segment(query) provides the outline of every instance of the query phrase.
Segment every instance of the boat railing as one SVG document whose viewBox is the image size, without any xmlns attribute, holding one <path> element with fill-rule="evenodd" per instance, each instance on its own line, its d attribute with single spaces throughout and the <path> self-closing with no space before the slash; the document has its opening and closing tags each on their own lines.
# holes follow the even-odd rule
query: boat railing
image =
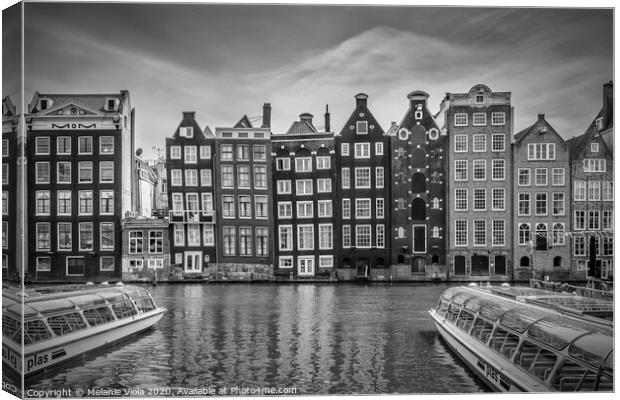
<svg viewBox="0 0 620 400">
<path fill-rule="evenodd" d="M 535 288 L 539 288 L 555 292 L 559 292 L 572 293 L 584 297 L 611 300 L 613 299 L 613 290 L 599 289 L 592 287 L 571 285 L 566 283 L 547 281 L 535 279 L 530 279 L 530 287 Z M 604 288 L 603 284 L 608 285 L 604 281 L 594 283 L 594 281 L 589 281 L 589 285 L 594 285 L 598 284 L 600 288 Z"/>
</svg>

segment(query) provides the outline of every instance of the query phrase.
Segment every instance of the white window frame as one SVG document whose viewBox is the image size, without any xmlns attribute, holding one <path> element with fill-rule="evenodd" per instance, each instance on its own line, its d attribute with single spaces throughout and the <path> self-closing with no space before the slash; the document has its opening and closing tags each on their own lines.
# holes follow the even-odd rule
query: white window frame
<svg viewBox="0 0 620 400">
<path fill-rule="evenodd" d="M 371 219 L 372 217 L 372 205 L 371 198 L 356 198 L 355 201 L 355 218 L 358 219 Z M 360 214 L 360 210 L 365 210 L 367 209 L 367 215 L 364 215 Z M 368 206 L 367 208 L 365 207 L 361 207 L 359 206 L 363 204 L 367 204 Z"/>
<path fill-rule="evenodd" d="M 501 125 L 505 125 L 506 121 L 506 117 L 505 112 L 492 112 L 491 117 L 491 124 L 497 126 Z"/>
<path fill-rule="evenodd" d="M 329 250 L 333 249 L 333 243 L 334 237 L 333 226 L 330 222 L 329 224 L 318 224 L 318 228 L 319 246 L 319 250 Z M 328 228 L 329 234 L 330 235 L 328 244 L 324 243 L 323 242 L 323 229 L 325 229 Z"/>
<path fill-rule="evenodd" d="M 375 188 L 384 188 L 385 181 L 384 174 L 384 167 L 375 167 Z"/>
<path fill-rule="evenodd" d="M 372 225 L 370 224 L 364 224 L 358 225 L 360 224 L 356 225 L 355 226 L 355 240 L 356 248 L 371 248 L 373 243 L 372 238 Z M 362 245 L 360 242 L 361 238 L 365 238 L 365 233 L 361 232 L 361 230 L 367 230 L 368 232 L 368 245 Z"/>
<path fill-rule="evenodd" d="M 455 135 L 454 136 L 454 152 L 460 153 L 463 152 L 467 152 L 468 150 L 468 135 L 464 134 L 457 134 Z"/>
<path fill-rule="evenodd" d="M 534 173 L 534 186 L 538 186 L 539 187 L 544 186 L 548 186 L 548 168 L 535 168 Z M 539 183 L 539 176 L 541 177 L 544 176 L 544 181 L 544 183 Z M 542 173 L 538 173 L 544 171 L 544 175 Z"/>
<path fill-rule="evenodd" d="M 370 189 L 372 185 L 372 179 L 371 168 L 369 167 L 356 167 L 354 171 L 355 171 L 355 188 L 358 189 Z M 359 174 L 366 171 L 368 172 L 368 181 L 367 185 L 363 185 L 359 184 L 359 180 L 363 179 L 367 179 Z"/>
<path fill-rule="evenodd" d="M 291 170 L 290 157 L 279 157 L 277 158 L 276 159 L 276 170 L 279 171 L 289 171 Z"/>
<path fill-rule="evenodd" d="M 357 159 L 370 159 L 371 155 L 370 147 L 370 143 L 368 142 L 364 142 L 362 143 L 354 143 L 354 158 Z"/>
<path fill-rule="evenodd" d="M 351 217 L 351 199 L 349 198 L 343 198 L 342 201 L 342 218 L 345 219 L 350 219 Z"/>
<path fill-rule="evenodd" d="M 491 136 L 492 141 L 491 144 L 491 151 L 494 152 L 505 152 L 506 148 L 506 135 L 503 133 L 493 133 Z M 499 144 L 497 143 L 501 143 L 501 148 L 496 148 L 495 144 Z M 495 139 L 502 137 L 501 138 L 501 142 Z"/>
<path fill-rule="evenodd" d="M 297 202 L 296 203 L 296 215 L 297 219 L 314 218 L 314 206 L 313 201 L 299 201 Z"/>
<path fill-rule="evenodd" d="M 211 146 L 207 145 L 200 145 L 199 147 L 199 151 L 200 159 L 204 160 L 208 160 L 211 159 Z"/>
<path fill-rule="evenodd" d="M 36 137 L 35 140 L 35 155 L 49 155 L 51 151 L 51 142 L 50 137 L 46 136 L 41 136 L 43 137 Z M 38 143 L 41 141 L 41 142 L 46 141 L 47 143 L 47 152 L 39 152 L 39 148 L 42 144 Z M 7 148 L 7 156 L 8 154 L 8 146 Z"/>
<path fill-rule="evenodd" d="M 476 159 L 472 161 L 472 175 L 473 181 L 486 181 L 487 179 L 487 166 L 486 159 Z M 476 172 L 482 170 L 483 172 L 483 176 L 481 177 L 476 177 Z"/>
<path fill-rule="evenodd" d="M 278 180 L 277 183 L 277 194 L 291 194 L 292 192 L 291 180 Z"/>
<path fill-rule="evenodd" d="M 333 215 L 333 204 L 332 200 L 318 200 L 318 217 L 321 218 L 328 217 L 332 217 Z"/>
<path fill-rule="evenodd" d="M 86 265 L 84 262 L 84 257 L 82 256 L 67 256 L 65 260 L 65 264 L 66 268 L 65 273 L 66 271 L 66 276 L 84 276 Z M 72 259 L 81 259 L 83 262 L 83 270 L 81 274 L 69 274 L 68 268 L 69 266 L 69 260 L 71 260 Z"/>
<path fill-rule="evenodd" d="M 175 160 L 179 159 L 178 160 L 182 159 L 182 155 L 181 146 L 175 145 L 172 146 L 170 146 L 170 159 Z"/>
<path fill-rule="evenodd" d="M 493 159 L 491 168 L 492 168 L 491 180 L 496 181 L 505 181 L 506 175 L 505 160 L 503 159 Z M 496 177 L 496 171 L 501 171 L 501 177 Z"/>
<path fill-rule="evenodd" d="M 455 113 L 454 116 L 454 126 L 468 126 L 468 114 L 466 113 Z"/>
<path fill-rule="evenodd" d="M 300 224 L 298 225 L 297 226 L 297 249 L 300 250 L 314 250 L 315 247 L 314 242 L 314 225 L 312 224 Z M 302 246 L 302 230 L 306 230 L 304 229 L 309 229 L 311 232 L 311 246 Z"/>
<path fill-rule="evenodd" d="M 474 134 L 472 137 L 472 148 L 473 152 L 486 152 L 487 150 L 487 138 L 486 134 Z"/>
<path fill-rule="evenodd" d="M 487 124 L 487 116 L 485 112 L 474 112 L 472 118 L 473 126 L 486 126 Z"/>
<path fill-rule="evenodd" d="M 291 219 L 292 217 L 292 202 L 290 201 L 279 201 L 278 204 L 278 218 L 281 219 Z"/>
<path fill-rule="evenodd" d="M 320 170 L 331 169 L 331 157 L 329 156 L 317 156 L 316 159 L 316 166 L 317 170 Z"/>
<path fill-rule="evenodd" d="M 349 189 L 350 187 L 350 168 L 346 167 L 342 167 L 341 169 L 341 173 L 342 189 Z"/>
<path fill-rule="evenodd" d="M 279 251 L 289 251 L 293 250 L 293 243 L 294 239 L 293 230 L 293 225 L 278 225 L 278 247 Z M 282 241 L 283 236 L 288 236 L 288 240 L 284 243 L 288 246 L 283 247 L 283 239 Z"/>
<path fill-rule="evenodd" d="M 375 215 L 376 219 L 384 219 L 385 217 L 385 203 L 384 198 L 375 198 Z"/>
<path fill-rule="evenodd" d="M 469 205 L 468 196 L 468 189 L 466 188 L 455 188 L 455 195 L 454 210 L 457 211 L 468 211 L 468 203 Z M 464 202 L 464 206 L 463 208 L 463 204 Z"/>
<path fill-rule="evenodd" d="M 341 143 L 341 156 L 349 156 L 350 154 L 349 147 L 349 143 Z"/>
<path fill-rule="evenodd" d="M 312 172 L 312 157 L 296 157 L 295 160 L 295 172 Z"/>
<path fill-rule="evenodd" d="M 368 121 L 356 121 L 356 134 L 361 135 L 365 135 L 369 133 L 368 130 Z"/>
<path fill-rule="evenodd" d="M 299 196 L 306 196 L 313 195 L 314 191 L 313 190 L 313 180 L 311 179 L 298 179 L 295 181 L 296 185 L 296 195 Z M 302 187 L 304 190 L 300 190 Z M 308 190 L 309 187 L 309 192 Z"/>
<path fill-rule="evenodd" d="M 384 151 L 383 142 L 375 142 L 375 155 L 384 155 Z"/>
</svg>

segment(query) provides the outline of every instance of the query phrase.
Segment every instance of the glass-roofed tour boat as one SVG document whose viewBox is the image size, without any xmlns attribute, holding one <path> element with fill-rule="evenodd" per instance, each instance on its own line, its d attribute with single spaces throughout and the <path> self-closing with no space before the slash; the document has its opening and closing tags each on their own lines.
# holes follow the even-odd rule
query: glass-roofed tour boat
<svg viewBox="0 0 620 400">
<path fill-rule="evenodd" d="M 129 337 L 150 328 L 162 318 L 165 309 L 156 305 L 148 291 L 142 288 L 118 284 L 114 286 L 106 285 L 84 285 L 62 286 L 29 289 L 22 292 L 15 290 L 3 289 L 2 308 L 2 350 L 3 364 L 19 374 L 30 375 L 43 371 L 75 357 Z M 22 366 L 22 333 L 23 337 L 23 369 Z"/>
<path fill-rule="evenodd" d="M 443 292 L 436 307 L 429 312 L 437 327 L 439 334 L 460 359 L 493 390 L 501 391 L 543 392 L 552 391 L 613 391 L 613 303 L 561 293 L 556 293 L 534 288 L 512 287 L 470 287 L 452 287 Z"/>
</svg>

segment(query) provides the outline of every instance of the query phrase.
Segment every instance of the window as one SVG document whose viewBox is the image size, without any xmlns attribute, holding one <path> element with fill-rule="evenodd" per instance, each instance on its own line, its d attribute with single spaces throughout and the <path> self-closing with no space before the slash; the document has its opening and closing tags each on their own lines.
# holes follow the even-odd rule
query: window
<svg viewBox="0 0 620 400">
<path fill-rule="evenodd" d="M 379 225 L 376 225 L 376 247 L 380 248 L 384 248 L 385 246 L 385 225 L 381 224 L 377 224 Z"/>
<path fill-rule="evenodd" d="M 202 145 L 199 147 L 200 155 L 200 159 L 204 159 L 206 160 L 211 159 L 211 147 L 207 145 Z"/>
<path fill-rule="evenodd" d="M 320 193 L 331 193 L 332 191 L 331 178 L 320 178 L 322 179 L 317 179 L 317 192 Z"/>
<path fill-rule="evenodd" d="M 370 188 L 371 186 L 370 167 L 359 167 L 355 169 L 355 188 Z"/>
<path fill-rule="evenodd" d="M 181 146 L 171 146 L 170 149 L 170 158 L 173 159 L 180 159 L 182 158 L 181 153 Z"/>
<path fill-rule="evenodd" d="M 553 168 L 552 171 L 552 185 L 555 186 L 561 186 L 565 185 L 565 169 L 563 168 Z"/>
<path fill-rule="evenodd" d="M 325 169 L 330 169 L 331 167 L 331 160 L 329 156 L 322 156 L 316 158 L 317 168 L 318 169 L 320 170 Z"/>
<path fill-rule="evenodd" d="M 599 230 L 600 228 L 600 211 L 598 210 L 589 210 L 588 213 L 588 229 L 591 230 Z"/>
<path fill-rule="evenodd" d="M 222 144 L 220 147 L 220 156 L 221 160 L 232 161 L 233 159 L 233 145 L 231 144 Z"/>
<path fill-rule="evenodd" d="M 332 217 L 333 213 L 332 206 L 332 200 L 319 200 L 318 203 L 318 215 L 320 218 L 325 217 Z"/>
<path fill-rule="evenodd" d="M 599 152 L 599 144 L 597 143 L 591 143 L 590 147 L 590 151 L 595 153 Z"/>
<path fill-rule="evenodd" d="M 314 215 L 313 210 L 313 202 L 311 201 L 306 201 L 302 202 L 297 202 L 297 218 L 313 218 Z"/>
<path fill-rule="evenodd" d="M 492 246 L 505 246 L 505 220 L 492 220 Z"/>
<path fill-rule="evenodd" d="M 36 236 L 37 234 L 36 250 L 48 251 L 51 250 L 51 232 L 50 223 L 45 222 L 43 223 L 36 223 Z"/>
<path fill-rule="evenodd" d="M 505 209 L 505 189 L 503 188 L 493 188 L 492 191 L 492 210 L 495 211 L 504 211 Z"/>
<path fill-rule="evenodd" d="M 240 195 L 239 197 L 238 195 L 239 209 L 239 218 L 250 218 L 252 217 L 251 206 L 251 199 L 249 195 Z"/>
<path fill-rule="evenodd" d="M 531 211 L 531 198 L 530 193 L 519 193 L 518 196 L 518 215 L 523 216 L 525 216 L 530 215 Z"/>
<path fill-rule="evenodd" d="M 474 227 L 474 241 L 473 245 L 476 246 L 485 246 L 486 244 L 486 221 L 484 220 L 475 220 L 473 221 Z"/>
<path fill-rule="evenodd" d="M 503 112 L 493 112 L 492 115 L 492 122 L 491 120 L 492 125 L 505 125 L 505 113 Z"/>
<path fill-rule="evenodd" d="M 277 194 L 290 194 L 291 192 L 291 181 L 289 180 L 278 180 L 277 183 Z"/>
<path fill-rule="evenodd" d="M 602 255 L 605 256 L 612 256 L 613 254 L 613 237 L 603 237 L 603 244 Z"/>
<path fill-rule="evenodd" d="M 486 125 L 486 113 L 474 113 L 473 116 L 473 125 L 476 126 L 482 126 Z"/>
<path fill-rule="evenodd" d="M 455 220 L 455 246 L 467 246 L 468 240 L 468 220 Z"/>
<path fill-rule="evenodd" d="M 606 160 L 604 159 L 584 159 L 583 162 L 583 172 L 590 172 L 595 173 L 602 172 L 606 172 Z"/>
<path fill-rule="evenodd" d="M 476 211 L 486 211 L 486 189 L 482 189 L 478 188 L 477 189 L 473 189 L 473 193 L 474 197 L 473 202 L 473 210 Z"/>
<path fill-rule="evenodd" d="M 193 187 L 198 186 L 198 179 L 197 170 L 195 169 L 185 169 L 185 185 L 187 186 L 191 186 Z"/>
<path fill-rule="evenodd" d="M 458 134 L 454 136 L 455 146 L 455 152 L 467 152 L 468 150 L 468 136 L 463 134 Z"/>
<path fill-rule="evenodd" d="M 383 188 L 384 186 L 384 167 L 376 167 L 375 170 L 375 177 L 376 183 L 375 187 L 378 188 Z"/>
<path fill-rule="evenodd" d="M 613 181 L 602 181 L 602 200 L 605 201 L 613 201 Z"/>
<path fill-rule="evenodd" d="M 249 227 L 239 227 L 239 248 L 241 256 L 252 256 L 252 229 Z"/>
<path fill-rule="evenodd" d="M 530 186 L 531 182 L 531 172 L 530 168 L 519 168 L 518 171 L 518 186 Z"/>
<path fill-rule="evenodd" d="M 66 257 L 66 276 L 80 276 L 84 275 L 84 257 Z"/>
<path fill-rule="evenodd" d="M 159 230 L 154 231 L 149 231 L 149 253 L 159 254 L 163 253 L 163 231 Z M 131 240 L 130 242 L 130 250 L 131 248 Z"/>
<path fill-rule="evenodd" d="M 36 215 L 50 215 L 50 192 L 46 190 L 45 191 L 41 190 L 42 191 L 36 191 Z"/>
<path fill-rule="evenodd" d="M 78 154 L 92 154 L 93 140 L 92 136 L 82 136 L 78 137 Z"/>
<path fill-rule="evenodd" d="M 319 256 L 319 267 L 322 268 L 333 268 L 333 256 Z"/>
<path fill-rule="evenodd" d="M 185 245 L 184 230 L 184 225 L 180 224 L 174 224 L 174 245 L 177 246 L 183 246 Z"/>
<path fill-rule="evenodd" d="M 341 170 L 342 188 L 350 188 L 350 169 L 348 168 L 344 168 L 344 166 Z"/>
<path fill-rule="evenodd" d="M 383 147 L 383 143 L 381 142 L 376 142 L 375 145 L 375 155 L 382 155 L 384 154 Z"/>
<path fill-rule="evenodd" d="M 268 218 L 267 196 L 261 195 L 256 195 L 255 197 L 254 195 L 255 207 L 255 217 L 258 219 L 264 219 Z"/>
<path fill-rule="evenodd" d="M 114 271 L 115 267 L 115 261 L 114 257 L 108 257 L 110 256 L 106 257 L 101 257 L 100 260 L 100 271 Z M 153 260 L 148 260 L 151 261 Z"/>
<path fill-rule="evenodd" d="M 345 219 L 349 219 L 351 215 L 351 200 L 349 199 L 343 199 L 342 202 L 342 218 Z"/>
<path fill-rule="evenodd" d="M 266 146 L 264 145 L 253 145 L 253 160 L 256 161 L 266 161 Z"/>
<path fill-rule="evenodd" d="M 455 211 L 467 211 L 468 207 L 468 190 L 464 188 L 456 188 L 455 191 Z"/>
<path fill-rule="evenodd" d="M 202 214 L 205 215 L 209 215 L 213 213 L 213 200 L 212 193 L 201 193 L 201 202 Z"/>
<path fill-rule="evenodd" d="M 457 126 L 467 126 L 468 124 L 468 117 L 467 113 L 455 113 L 454 116 L 454 125 Z"/>
<path fill-rule="evenodd" d="M 535 205 L 536 206 L 535 213 L 537 215 L 547 215 L 548 211 L 547 210 L 547 193 L 536 193 L 535 196 L 536 196 Z"/>
<path fill-rule="evenodd" d="M 222 187 L 230 188 L 234 187 L 234 179 L 233 166 L 229 164 L 223 164 L 225 165 L 221 165 L 221 173 Z"/>
<path fill-rule="evenodd" d="M 536 237 L 535 250 L 540 251 L 544 251 L 548 250 L 548 238 L 549 240 L 547 225 L 546 223 L 538 223 L 536 226 Z"/>
<path fill-rule="evenodd" d="M 332 224 L 319 224 L 319 249 L 333 249 L 333 231 Z"/>
<path fill-rule="evenodd" d="M 298 275 L 303 276 L 312 276 L 314 273 L 314 257 L 298 257 Z"/>
<path fill-rule="evenodd" d="M 2 191 L 2 214 L 4 215 L 8 214 L 8 192 L 6 191 Z"/>
<path fill-rule="evenodd" d="M 101 162 L 100 163 L 100 183 L 110 183 L 114 182 L 114 162 L 110 161 L 103 161 Z"/>
<path fill-rule="evenodd" d="M 292 268 L 293 266 L 293 257 L 289 256 L 282 256 L 280 257 L 279 258 L 279 268 Z"/>
<path fill-rule="evenodd" d="M 58 162 L 57 165 L 57 183 L 60 184 L 70 184 L 71 182 L 71 163 L 69 162 Z"/>
<path fill-rule="evenodd" d="M 2 185 L 8 185 L 9 183 L 9 168 L 8 163 L 3 163 L 2 166 Z"/>
<path fill-rule="evenodd" d="M 185 155 L 184 161 L 185 163 L 189 163 L 193 164 L 197 163 L 197 151 L 196 146 L 184 146 L 184 157 Z"/>
<path fill-rule="evenodd" d="M 496 159 L 492 160 L 492 180 L 505 180 L 505 160 L 503 159 Z"/>
<path fill-rule="evenodd" d="M 482 152 L 486 151 L 486 135 L 482 134 L 474 134 L 473 137 L 473 151 L 476 152 Z"/>
<path fill-rule="evenodd" d="M 51 257 L 36 257 L 36 270 L 39 271 L 51 271 Z"/>
<path fill-rule="evenodd" d="M 613 230 L 613 211 L 611 210 L 603 210 L 602 213 L 602 224 L 601 229 L 606 230 Z"/>
<path fill-rule="evenodd" d="M 505 134 L 501 133 L 496 133 L 492 134 L 492 151 L 495 152 L 501 152 L 505 151 Z"/>
<path fill-rule="evenodd" d="M 535 143 L 533 144 L 528 144 L 528 160 L 555 160 L 555 143 Z"/>
<path fill-rule="evenodd" d="M 576 201 L 586 201 L 586 181 L 574 181 L 574 190 L 573 199 Z"/>
<path fill-rule="evenodd" d="M 585 237 L 583 236 L 574 236 L 573 241 L 574 256 L 585 256 L 586 254 L 586 250 Z"/>
<path fill-rule="evenodd" d="M 575 210 L 574 213 L 574 224 L 575 230 L 585 230 L 586 228 L 586 214 L 585 210 Z"/>
<path fill-rule="evenodd" d="M 314 250 L 314 225 L 298 225 L 298 250 Z"/>
<path fill-rule="evenodd" d="M 236 231 L 235 227 L 227 226 L 223 226 L 223 252 L 225 256 L 232 256 L 236 255 Z"/>
<path fill-rule="evenodd" d="M 114 223 L 106 223 L 100 223 L 100 234 L 101 250 L 114 250 Z"/>
<path fill-rule="evenodd" d="M 357 134 L 367 134 L 368 132 L 368 122 L 366 121 L 357 121 L 356 124 L 356 130 Z"/>
<path fill-rule="evenodd" d="M 129 254 L 143 254 L 143 232 L 135 230 L 129 232 Z"/>
<path fill-rule="evenodd" d="M 256 252 L 256 256 L 268 256 L 268 232 L 267 228 L 260 227 L 255 228 Z"/>
<path fill-rule="evenodd" d="M 57 224 L 58 239 L 57 244 L 57 248 L 59 251 L 66 250 L 72 250 L 72 227 L 71 223 L 61 222 Z"/>
<path fill-rule="evenodd" d="M 49 155 L 50 153 L 50 138 L 48 137 L 36 137 L 35 140 L 35 154 L 38 155 Z"/>
<path fill-rule="evenodd" d="M 92 162 L 88 161 L 86 162 L 79 162 L 78 165 L 78 183 L 92 183 Z"/>
<path fill-rule="evenodd" d="M 237 160 L 242 161 L 249 161 L 250 157 L 250 146 L 246 144 L 239 144 L 237 147 Z"/>
<path fill-rule="evenodd" d="M 114 191 L 100 191 L 100 215 L 110 215 L 114 214 Z"/>
<path fill-rule="evenodd" d="M 292 250 L 293 245 L 292 244 L 293 238 L 292 225 L 285 225 L 283 226 L 278 226 L 279 250 Z"/>
<path fill-rule="evenodd" d="M 99 148 L 100 154 L 113 154 L 114 152 L 114 137 L 112 136 L 102 136 L 99 138 L 100 150 Z M 179 157 L 180 159 L 180 154 Z"/>
<path fill-rule="evenodd" d="M 486 160 L 473 160 L 473 179 L 477 181 L 484 180 L 486 180 Z"/>
<path fill-rule="evenodd" d="M 553 193 L 553 198 L 552 211 L 553 215 L 564 215 L 565 211 L 565 200 L 564 193 Z"/>
<path fill-rule="evenodd" d="M 57 154 L 60 155 L 67 155 L 71 154 L 71 137 L 62 137 L 62 136 L 57 138 Z"/>
<path fill-rule="evenodd" d="M 93 191 L 79 191 L 79 207 L 78 211 L 79 215 L 92 215 L 93 211 Z"/>
<path fill-rule="evenodd" d="M 205 186 L 209 187 L 212 186 L 212 180 L 211 169 L 200 169 L 200 176 L 201 186 Z"/>
<path fill-rule="evenodd" d="M 291 169 L 290 166 L 290 158 L 276 158 L 276 170 L 281 171 L 287 170 L 287 171 Z"/>
<path fill-rule="evenodd" d="M 376 218 L 378 219 L 382 219 L 385 217 L 384 204 L 384 199 L 382 198 L 377 198 L 375 199 L 376 207 Z"/>
<path fill-rule="evenodd" d="M 312 170 L 312 161 L 311 157 L 299 157 L 295 158 L 295 171 L 298 172 L 311 172 Z"/>
<path fill-rule="evenodd" d="M 171 169 L 171 186 L 182 186 L 182 170 L 178 169 Z"/>
<path fill-rule="evenodd" d="M 599 181 L 588 181 L 588 200 L 593 201 L 600 201 L 601 196 L 601 182 Z"/>
<path fill-rule="evenodd" d="M 354 146 L 355 151 L 354 156 L 357 159 L 365 159 L 370 158 L 370 143 L 355 143 Z"/>
<path fill-rule="evenodd" d="M 455 180 L 458 181 L 467 181 L 468 179 L 468 161 L 466 160 L 455 160 Z"/>
<path fill-rule="evenodd" d="M 351 247 L 351 226 L 349 225 L 343 225 L 342 230 L 342 246 L 343 248 L 347 248 Z"/>
<path fill-rule="evenodd" d="M 214 225 L 212 224 L 203 224 L 203 240 L 204 246 L 214 246 L 215 240 L 214 236 L 215 234 L 214 229 Z"/>
<path fill-rule="evenodd" d="M 68 190 L 62 190 L 57 192 L 57 215 L 71 215 L 72 210 L 71 205 L 72 192 Z M 40 207 L 37 206 L 37 212 Z M 38 205 L 38 201 L 39 202 L 37 197 L 37 205 Z M 39 192 L 37 192 L 37 196 L 38 197 Z"/>
<path fill-rule="evenodd" d="M 520 224 L 519 225 L 519 245 L 526 245 L 530 242 L 531 238 L 531 229 L 529 224 L 527 223 L 522 223 Z"/>
<path fill-rule="evenodd" d="M 546 186 L 548 183 L 548 169 L 546 168 L 536 168 L 535 171 L 535 185 L 538 186 Z"/>
<path fill-rule="evenodd" d="M 183 199 L 183 194 L 181 193 L 171 193 L 172 203 L 172 210 L 175 210 L 174 214 L 175 216 L 179 216 L 183 215 L 182 211 L 184 210 Z"/>
<path fill-rule="evenodd" d="M 235 197 L 232 195 L 223 195 L 222 198 L 222 213 L 224 218 L 235 218 Z"/>
<path fill-rule="evenodd" d="M 355 228 L 356 243 L 356 247 L 361 248 L 366 248 L 370 247 L 372 242 L 371 237 L 371 225 L 356 225 Z"/>
<path fill-rule="evenodd" d="M 305 180 L 296 180 L 296 193 L 298 196 L 301 195 L 313 195 L 312 180 L 308 179 Z"/>
<path fill-rule="evenodd" d="M 342 143 L 341 146 L 341 155 L 344 156 L 349 156 L 349 144 L 347 143 Z"/>
<path fill-rule="evenodd" d="M 290 202 L 278 202 L 278 218 L 282 219 L 287 218 L 292 218 L 292 203 Z"/>
<path fill-rule="evenodd" d="M 249 165 L 238 165 L 237 168 L 237 175 L 238 187 L 241 188 L 249 188 L 250 186 L 250 174 Z"/>
<path fill-rule="evenodd" d="M 6 157 L 9 155 L 8 140 L 9 139 L 3 139 L 2 142 L 2 157 Z"/>
<path fill-rule="evenodd" d="M 254 187 L 257 189 L 266 189 L 267 187 L 266 166 L 254 166 Z"/>
<path fill-rule="evenodd" d="M 357 219 L 369 219 L 371 216 L 371 200 L 369 199 L 355 199 L 355 215 Z"/>
<path fill-rule="evenodd" d="M 563 245 L 565 244 L 565 240 L 564 236 L 565 232 L 564 224 L 562 223 L 554 223 L 553 226 L 553 233 L 552 231 L 553 239 L 553 245 Z"/>
</svg>

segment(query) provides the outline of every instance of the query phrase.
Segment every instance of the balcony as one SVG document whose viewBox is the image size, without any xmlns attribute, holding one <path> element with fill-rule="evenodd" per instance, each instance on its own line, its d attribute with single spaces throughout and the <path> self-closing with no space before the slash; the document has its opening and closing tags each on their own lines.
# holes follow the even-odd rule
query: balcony
<svg viewBox="0 0 620 400">
<path fill-rule="evenodd" d="M 189 223 L 193 224 L 198 223 L 210 223 L 214 222 L 214 214 L 213 210 L 208 211 L 192 210 L 169 210 L 168 213 L 170 223 Z"/>
</svg>

